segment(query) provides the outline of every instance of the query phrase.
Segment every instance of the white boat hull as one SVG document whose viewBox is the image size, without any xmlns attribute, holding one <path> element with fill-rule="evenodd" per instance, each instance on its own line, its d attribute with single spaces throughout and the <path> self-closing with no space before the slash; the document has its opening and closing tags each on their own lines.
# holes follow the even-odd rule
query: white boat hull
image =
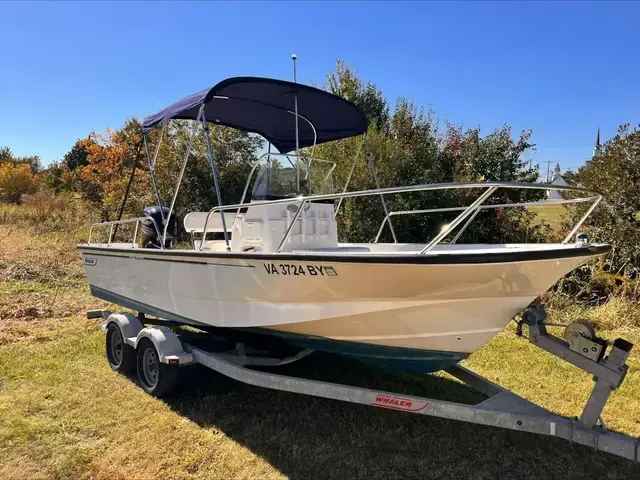
<svg viewBox="0 0 640 480">
<path fill-rule="evenodd" d="M 206 254 L 190 251 L 168 251 L 80 246 L 88 279 L 94 295 L 159 316 L 186 322 L 228 328 L 257 329 L 277 334 L 311 337 L 376 346 L 468 354 L 476 350 L 504 328 L 511 319 L 564 275 L 602 251 L 556 244 L 556 250 L 533 248 L 534 259 L 511 261 L 497 250 L 484 254 L 471 249 L 473 262 L 462 263 L 460 253 L 441 251 L 429 259 L 416 264 L 416 254 L 381 256 L 334 255 L 316 255 Z"/>
</svg>

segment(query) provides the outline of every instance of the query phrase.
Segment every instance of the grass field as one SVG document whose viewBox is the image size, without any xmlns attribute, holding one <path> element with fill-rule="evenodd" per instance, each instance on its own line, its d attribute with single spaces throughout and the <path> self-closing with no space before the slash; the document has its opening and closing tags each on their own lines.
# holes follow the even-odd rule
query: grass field
<svg viewBox="0 0 640 480">
<path fill-rule="evenodd" d="M 554 231 L 559 229 L 563 221 L 567 219 L 567 209 L 565 205 L 547 205 L 549 206 L 531 207 L 527 207 L 527 210 L 534 212 L 537 216 L 537 219 L 544 220 Z"/>
<path fill-rule="evenodd" d="M 557 439 L 497 429 L 249 387 L 195 366 L 186 370 L 182 392 L 165 402 L 146 395 L 132 380 L 110 371 L 104 356 L 104 336 L 96 322 L 85 319 L 85 310 L 109 306 L 90 297 L 74 245 L 76 236 L 71 225 L 66 233 L 35 236 L 16 226 L 0 225 L 0 454 L 0 479 L 166 479 L 217 478 L 277 479 L 286 478 L 377 479 L 416 478 L 471 479 L 584 478 L 627 479 L 640 478 L 640 465 Z M 577 415 L 593 384 L 589 376 L 518 339 L 510 328 L 468 359 L 465 365 L 523 396 L 565 415 Z M 412 377 L 389 373 L 331 357 L 313 356 L 289 367 L 287 372 L 351 383 L 367 381 L 378 388 L 473 401 L 477 395 L 445 376 Z M 622 388 L 614 393 L 602 417 L 610 428 L 636 436 L 640 435 L 640 349 L 632 352 L 629 373 Z M 640 321 L 616 323 L 617 316 L 640 319 L 639 305 L 613 303 L 590 311 L 553 312 L 557 318 L 588 316 L 605 329 L 599 333 L 610 338 L 621 336 L 640 345 Z"/>
</svg>

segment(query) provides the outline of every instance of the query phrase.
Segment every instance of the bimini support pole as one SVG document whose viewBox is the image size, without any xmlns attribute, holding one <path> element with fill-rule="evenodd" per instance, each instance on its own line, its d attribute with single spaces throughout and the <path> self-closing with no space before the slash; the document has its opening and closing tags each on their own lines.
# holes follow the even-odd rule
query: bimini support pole
<svg viewBox="0 0 640 480">
<path fill-rule="evenodd" d="M 294 104 L 295 126 L 295 132 L 296 154 L 297 156 L 299 149 L 299 136 L 298 113 L 298 103 L 297 92 L 294 92 Z M 299 159 L 296 155 L 296 174 L 297 190 L 299 194 L 300 188 L 300 180 L 299 163 Z M 297 83 L 297 77 L 296 64 L 297 56 L 294 52 L 291 57 L 293 62 L 293 79 L 294 83 Z"/>
<path fill-rule="evenodd" d="M 209 128 L 204 110 L 202 108 L 202 121 L 205 132 L 208 158 L 214 181 L 218 205 L 222 207 L 223 203 L 222 202 L 221 193 L 219 183 L 218 174 L 213 156 L 213 151 L 210 136 Z M 227 251 L 231 251 L 229 240 L 224 210 L 220 209 L 223 232 Z M 206 231 L 202 234 L 206 236 Z M 203 241 L 204 243 L 204 236 Z"/>
<path fill-rule="evenodd" d="M 393 238 L 394 243 L 398 243 L 397 237 L 391 221 L 387 204 L 383 194 L 379 194 L 385 215 L 388 220 L 389 227 Z M 381 189 L 379 179 L 376 168 L 375 169 L 374 158 L 372 152 L 368 151 L 366 153 L 367 159 L 375 181 L 377 189 Z"/>
<path fill-rule="evenodd" d="M 362 140 L 359 144 L 352 164 L 343 190 L 341 194 L 346 194 L 351 179 L 353 175 L 359 156 L 366 138 L 366 134 L 363 134 Z M 341 206 L 342 201 L 344 197 L 340 197 L 334 213 L 337 217 Z"/>
<path fill-rule="evenodd" d="M 165 133 L 168 127 L 168 121 L 163 121 L 161 126 L 161 130 L 159 139 L 157 144 L 156 147 L 152 161 L 152 165 L 153 165 L 155 169 L 155 163 L 156 163 L 162 141 Z"/>
<path fill-rule="evenodd" d="M 190 154 L 200 118 L 204 115 L 204 103 L 201 107 L 193 127 L 185 153 L 183 162 L 172 200 L 167 217 L 165 222 L 162 242 L 165 246 L 167 232 L 169 225 L 169 221 L 174 208 L 181 183 L 183 178 L 187 163 Z"/>
<path fill-rule="evenodd" d="M 134 161 L 128 182 L 125 191 L 123 199 L 119 209 L 117 221 L 119 222 L 122 218 L 126 202 L 127 201 L 131 186 L 133 183 L 141 151 L 142 145 L 142 138 L 138 142 L 134 159 Z M 114 230 L 114 238 L 116 234 L 117 236 L 118 223 L 116 223 Z"/>
<path fill-rule="evenodd" d="M 146 133 L 143 133 L 143 142 L 145 147 L 146 155 L 149 167 L 150 176 L 154 190 L 158 206 L 160 209 L 162 219 L 166 224 L 166 220 L 162 208 L 162 203 L 160 197 L 159 192 L 156 181 L 154 171 L 154 163 L 151 157 Z"/>
</svg>

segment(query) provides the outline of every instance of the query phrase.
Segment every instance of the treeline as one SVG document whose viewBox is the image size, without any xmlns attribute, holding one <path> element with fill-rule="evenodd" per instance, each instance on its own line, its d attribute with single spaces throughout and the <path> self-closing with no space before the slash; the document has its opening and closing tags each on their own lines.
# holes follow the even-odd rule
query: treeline
<svg viewBox="0 0 640 480">
<path fill-rule="evenodd" d="M 324 88 L 353 102 L 363 109 L 369 121 L 369 129 L 359 165 L 350 183 L 350 190 L 375 188 L 375 181 L 367 163 L 369 158 L 375 163 L 381 187 L 465 181 L 497 180 L 535 182 L 539 172 L 526 161 L 526 153 L 535 147 L 531 142 L 531 130 L 514 135 L 508 125 L 483 135 L 479 128 L 466 129 L 458 125 L 439 121 L 431 109 L 425 110 L 407 98 L 398 98 L 393 105 L 373 83 L 361 80 L 352 69 L 338 61 L 336 71 L 328 74 Z M 144 151 L 140 151 L 140 125 L 137 119 L 128 119 L 119 130 L 108 130 L 102 134 L 92 132 L 85 138 L 78 140 L 61 160 L 43 168 L 37 157 L 14 158 L 8 148 L 0 149 L 0 199 L 17 204 L 25 196 L 44 189 L 52 195 L 79 197 L 93 207 L 103 221 L 114 219 L 121 206 L 124 192 L 136 164 L 125 214 L 139 216 L 144 206 L 156 204 Z M 640 234 L 638 230 L 640 203 L 640 131 L 625 124 L 584 167 L 569 176 L 569 181 L 602 192 L 606 200 L 583 227 L 593 240 L 614 242 L 614 253 L 596 270 L 634 279 L 640 270 Z M 197 130 L 175 209 L 179 217 L 190 211 L 209 209 L 217 203 L 201 128 L 191 122 L 174 121 L 162 139 L 154 169 L 164 204 L 171 201 L 192 128 Z M 534 213 L 523 208 L 484 210 L 458 242 L 535 242 L 562 238 L 570 229 L 569 221 L 555 232 Z M 266 149 L 262 139 L 252 134 L 214 125 L 211 129 L 216 164 L 219 170 L 224 204 L 239 201 L 252 165 Z M 385 216 L 378 197 L 347 199 L 338 218 L 342 240 L 371 241 Z M 415 193 L 387 197 L 391 210 L 469 205 L 481 191 L 473 189 Z M 457 214 L 394 216 L 394 227 L 400 241 L 424 242 Z M 336 162 L 334 185 L 337 191 L 344 186 L 361 139 L 355 138 L 317 146 L 313 155 Z M 491 198 L 496 203 L 538 199 L 544 192 L 503 190 Z M 584 212 L 584 206 L 570 206 L 566 214 L 574 220 Z M 150 133 L 149 146 L 153 157 L 161 132 Z M 387 227 L 381 240 L 391 240 L 391 232 Z"/>
</svg>

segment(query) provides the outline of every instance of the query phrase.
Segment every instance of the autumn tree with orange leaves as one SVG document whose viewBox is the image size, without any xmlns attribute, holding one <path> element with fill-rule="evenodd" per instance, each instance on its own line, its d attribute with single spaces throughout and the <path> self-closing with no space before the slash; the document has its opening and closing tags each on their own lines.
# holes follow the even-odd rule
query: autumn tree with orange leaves
<svg viewBox="0 0 640 480">
<path fill-rule="evenodd" d="M 22 195 L 33 193 L 37 190 L 39 182 L 37 174 L 41 167 L 40 160 L 38 156 L 26 157 L 15 157 L 12 151 L 9 147 L 0 147 L 0 201 L 12 203 L 20 203 Z"/>
<path fill-rule="evenodd" d="M 86 151 L 86 165 L 78 166 L 77 188 L 88 201 L 100 207 L 102 215 L 105 219 L 112 219 L 123 199 L 123 195 L 138 151 L 138 146 L 141 139 L 141 126 L 137 120 L 131 119 L 119 130 L 108 130 L 103 134 L 92 132 L 88 139 L 79 140 L 75 146 Z M 129 212 L 140 212 L 143 204 L 151 202 L 150 189 L 148 183 L 148 173 L 142 168 L 137 168 L 134 181 L 127 204 Z M 138 167 L 144 165 L 138 158 Z"/>
<path fill-rule="evenodd" d="M 36 177 L 32 172 L 28 165 L 24 164 L 16 164 L 12 162 L 4 162 L 0 164 L 0 200 L 12 203 L 20 203 L 22 195 L 32 193 L 37 190 L 38 182 Z"/>
</svg>

